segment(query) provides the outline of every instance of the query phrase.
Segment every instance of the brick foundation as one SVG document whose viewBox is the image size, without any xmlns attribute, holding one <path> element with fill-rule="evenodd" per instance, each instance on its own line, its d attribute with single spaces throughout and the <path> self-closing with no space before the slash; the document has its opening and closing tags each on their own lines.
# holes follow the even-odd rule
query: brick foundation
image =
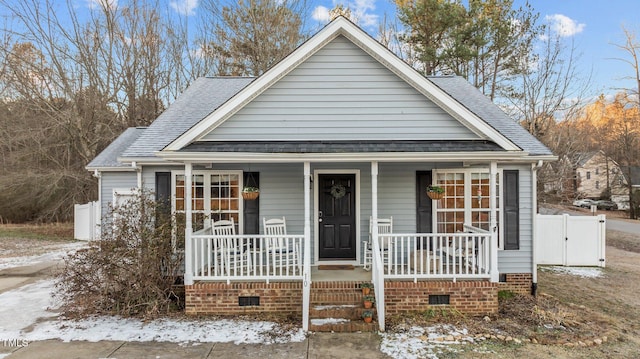
<svg viewBox="0 0 640 359">
<path fill-rule="evenodd" d="M 531 294 L 532 274 L 528 273 L 508 273 L 502 275 L 506 276 L 506 281 L 500 282 L 498 288 L 501 292 L 504 290 L 519 294 Z"/>
<path fill-rule="evenodd" d="M 217 314 L 221 315 L 238 314 L 261 313 L 300 314 L 302 310 L 302 282 L 274 282 L 269 284 L 262 282 L 240 282 L 231 284 L 215 282 L 197 282 L 192 285 L 185 285 L 185 312 L 190 315 L 201 314 Z M 260 306 L 239 306 L 239 296 L 255 296 L 260 297 Z"/>
<path fill-rule="evenodd" d="M 529 294 L 531 289 L 532 275 L 527 273 L 505 274 L 506 282 L 494 283 L 487 281 L 420 281 L 416 283 L 409 281 L 386 281 L 385 286 L 386 313 L 395 314 L 410 311 L 423 311 L 433 308 L 447 307 L 468 315 L 481 315 L 498 313 L 498 290 L 507 290 L 521 294 Z M 228 284 L 221 282 L 198 282 L 192 285 L 185 286 L 186 313 L 191 315 L 202 314 L 215 314 L 226 315 L 260 313 L 273 313 L 299 315 L 302 310 L 302 282 L 274 282 L 269 284 L 262 282 L 240 282 Z M 352 299 L 349 291 L 359 290 L 359 282 L 313 282 L 312 287 L 312 301 L 316 304 L 330 304 Z M 429 295 L 449 295 L 449 305 L 429 305 Z M 241 296 L 260 297 L 260 306 L 240 306 L 238 301 Z"/>
<path fill-rule="evenodd" d="M 475 315 L 481 315 L 497 313 L 498 309 L 497 284 L 486 281 L 459 281 L 455 282 L 447 281 L 397 282 L 385 282 L 385 300 L 387 313 L 394 314 L 409 311 L 424 311 L 430 308 L 437 308 L 448 307 L 464 314 Z M 429 305 L 429 295 L 449 295 L 449 305 Z"/>
</svg>

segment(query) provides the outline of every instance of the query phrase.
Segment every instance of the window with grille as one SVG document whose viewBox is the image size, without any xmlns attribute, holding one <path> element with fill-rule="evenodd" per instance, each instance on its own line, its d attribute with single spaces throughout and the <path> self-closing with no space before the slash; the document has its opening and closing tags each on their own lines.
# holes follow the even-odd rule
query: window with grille
<svg viewBox="0 0 640 359">
<path fill-rule="evenodd" d="M 242 209 L 241 193 L 242 171 L 202 171 L 194 170 L 192 180 L 192 207 L 193 227 L 194 231 L 204 228 L 208 220 L 217 220 L 233 218 L 236 225 L 236 233 L 241 233 Z M 176 221 L 184 221 L 185 205 L 185 172 L 175 171 L 172 174 L 172 204 L 173 210 L 176 215 Z"/>
<path fill-rule="evenodd" d="M 436 213 L 434 227 L 440 233 L 455 233 L 464 231 L 464 224 L 469 224 L 475 227 L 490 230 L 490 187 L 489 183 L 490 177 L 488 169 L 450 169 L 448 170 L 434 170 L 434 185 L 444 188 L 444 198 L 435 202 L 435 208 Z M 500 171 L 496 182 L 496 204 L 499 244 L 499 248 L 503 248 L 500 237 L 502 219 L 501 218 Z"/>
</svg>

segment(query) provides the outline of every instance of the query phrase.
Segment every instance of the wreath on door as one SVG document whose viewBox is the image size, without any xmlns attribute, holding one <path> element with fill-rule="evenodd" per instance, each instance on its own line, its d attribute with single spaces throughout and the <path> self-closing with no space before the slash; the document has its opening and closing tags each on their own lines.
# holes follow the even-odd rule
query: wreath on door
<svg viewBox="0 0 640 359">
<path fill-rule="evenodd" d="M 331 187 L 330 192 L 330 193 L 335 199 L 339 199 L 345 196 L 346 192 L 346 188 L 343 185 L 339 184 L 335 184 Z"/>
</svg>

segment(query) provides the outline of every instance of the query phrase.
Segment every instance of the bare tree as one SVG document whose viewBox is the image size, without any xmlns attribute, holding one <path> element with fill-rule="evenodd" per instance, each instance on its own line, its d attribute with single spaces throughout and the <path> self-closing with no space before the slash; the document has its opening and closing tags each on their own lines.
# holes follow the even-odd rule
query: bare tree
<svg viewBox="0 0 640 359">
<path fill-rule="evenodd" d="M 624 77 L 634 81 L 636 87 L 623 89 L 624 93 L 623 98 L 626 106 L 633 106 L 633 111 L 624 111 L 623 121 L 618 127 L 620 136 L 618 141 L 613 143 L 616 145 L 616 153 L 620 158 L 621 164 L 625 165 L 623 169 L 628 182 L 628 188 L 630 211 L 630 218 L 634 219 L 638 217 L 640 209 L 638 200 L 638 196 L 634 193 L 633 182 L 633 167 L 640 165 L 638 158 L 640 154 L 640 135 L 636 130 L 640 121 L 640 43 L 638 41 L 636 32 L 630 30 L 623 26 L 622 29 L 624 34 L 625 40 L 623 44 L 613 44 L 619 49 L 626 53 L 627 57 L 618 58 L 618 60 L 627 64 L 631 69 L 632 75 Z"/>
<path fill-rule="evenodd" d="M 180 69 L 187 43 L 174 39 L 165 42 L 164 34 L 175 26 L 159 14 L 159 3 L 155 1 L 132 0 L 127 2 L 100 1 L 82 18 L 78 14 L 75 2 L 69 0 L 66 4 L 49 0 L 24 0 L 19 2 L 0 0 L 0 7 L 12 16 L 13 21 L 5 27 L 6 45 L 0 49 L 0 57 L 4 59 L 0 80 L 3 92 L 2 105 L 7 114 L 2 120 L 2 150 L 3 166 L 12 170 L 0 172 L 0 186 L 9 189 L 0 194 L 0 216 L 14 220 L 64 220 L 71 217 L 72 205 L 95 197 L 95 179 L 83 168 L 92 159 L 126 127 L 149 124 L 174 97 L 176 84 L 189 82 L 189 78 L 177 78 L 173 69 Z"/>
<path fill-rule="evenodd" d="M 199 40 L 199 50 L 205 62 L 204 67 L 213 75 L 257 76 L 263 73 L 276 63 L 293 51 L 304 40 L 302 16 L 306 8 L 306 2 L 294 0 L 287 1 L 275 0 L 240 0 L 223 5 L 217 0 L 204 0 L 202 4 L 203 15 Z"/>
<path fill-rule="evenodd" d="M 628 65 L 631 69 L 632 75 L 626 76 L 625 79 L 630 79 L 634 81 L 636 88 L 621 89 L 636 97 L 636 106 L 640 107 L 640 43 L 638 41 L 636 32 L 630 30 L 623 26 L 622 28 L 625 39 L 624 44 L 615 44 L 613 45 L 627 54 L 628 58 L 622 57 L 616 59 Z"/>
<path fill-rule="evenodd" d="M 547 35 L 543 44 L 542 51 L 534 53 L 523 53 L 519 65 L 522 69 L 517 72 L 521 74 L 513 86 L 509 95 L 505 97 L 508 102 L 505 107 L 512 116 L 521 122 L 526 129 L 533 135 L 543 139 L 550 126 L 557 118 L 570 117 L 580 110 L 588 89 L 590 78 L 584 78 L 578 75 L 575 64 L 578 58 L 574 44 L 566 46 L 558 35 L 552 36 L 551 30 L 547 30 Z"/>
</svg>

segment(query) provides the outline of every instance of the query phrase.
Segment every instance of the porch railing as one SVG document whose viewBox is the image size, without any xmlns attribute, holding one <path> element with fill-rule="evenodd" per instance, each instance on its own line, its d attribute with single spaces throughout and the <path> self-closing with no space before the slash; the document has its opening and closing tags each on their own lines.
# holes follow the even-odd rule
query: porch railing
<svg viewBox="0 0 640 359">
<path fill-rule="evenodd" d="M 416 281 L 420 279 L 473 279 L 490 278 L 490 249 L 491 233 L 480 230 L 466 233 L 426 234 L 419 233 L 413 234 L 380 234 L 380 250 L 385 279 L 412 279 Z"/>
<path fill-rule="evenodd" d="M 222 236 L 212 235 L 209 228 L 196 232 L 191 236 L 193 280 L 224 280 L 228 282 L 238 280 L 268 281 L 272 280 L 303 280 L 303 245 L 304 235 L 240 235 Z"/>
</svg>

